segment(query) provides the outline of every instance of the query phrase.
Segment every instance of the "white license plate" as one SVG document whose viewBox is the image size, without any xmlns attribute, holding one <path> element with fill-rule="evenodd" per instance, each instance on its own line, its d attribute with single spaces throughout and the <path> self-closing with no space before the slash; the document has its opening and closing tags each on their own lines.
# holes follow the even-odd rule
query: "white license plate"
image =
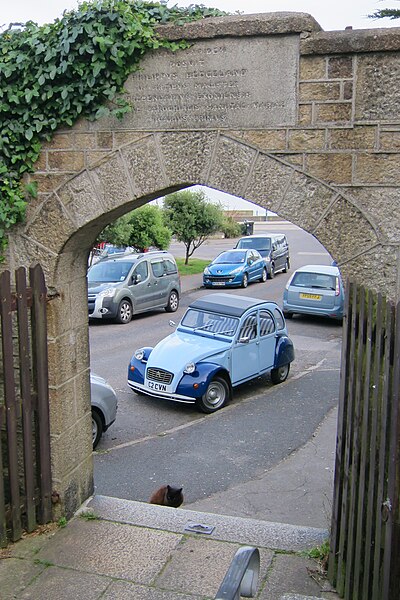
<svg viewBox="0 0 400 600">
<path fill-rule="evenodd" d="M 167 384 L 146 380 L 145 384 L 147 388 L 154 391 L 165 392 L 167 393 L 171 391 L 171 386 L 167 385 Z"/>
<path fill-rule="evenodd" d="M 213 285 L 216 286 L 224 286 L 225 284 L 226 283 L 222 281 L 220 282 L 213 282 Z"/>
</svg>

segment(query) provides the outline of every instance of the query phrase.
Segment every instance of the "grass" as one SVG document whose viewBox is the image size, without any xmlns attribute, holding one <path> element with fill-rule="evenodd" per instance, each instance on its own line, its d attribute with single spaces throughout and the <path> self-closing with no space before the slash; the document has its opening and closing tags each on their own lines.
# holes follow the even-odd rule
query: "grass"
<svg viewBox="0 0 400 600">
<path fill-rule="evenodd" d="M 176 258 L 178 269 L 181 276 L 188 275 L 198 274 L 203 272 L 204 268 L 210 263 L 210 260 L 193 258 L 189 259 L 188 265 L 184 265 L 185 258 Z"/>
</svg>

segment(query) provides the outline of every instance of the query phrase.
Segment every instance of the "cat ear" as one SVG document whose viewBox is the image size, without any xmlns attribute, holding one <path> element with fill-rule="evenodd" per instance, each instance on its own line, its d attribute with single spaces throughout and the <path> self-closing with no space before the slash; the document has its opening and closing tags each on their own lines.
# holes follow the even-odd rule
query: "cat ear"
<svg viewBox="0 0 400 600">
<path fill-rule="evenodd" d="M 167 487 L 167 491 L 170 492 L 171 491 L 171 487 L 169 485 L 165 486 Z"/>
<path fill-rule="evenodd" d="M 178 493 L 181 492 L 182 492 L 183 487 L 182 489 L 182 487 L 178 489 Z"/>
</svg>

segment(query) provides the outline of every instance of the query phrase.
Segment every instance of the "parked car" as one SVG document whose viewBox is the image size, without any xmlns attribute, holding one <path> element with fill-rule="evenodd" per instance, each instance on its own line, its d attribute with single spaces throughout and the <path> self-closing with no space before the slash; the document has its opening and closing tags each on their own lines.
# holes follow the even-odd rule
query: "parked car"
<svg viewBox="0 0 400 600">
<path fill-rule="evenodd" d="M 93 373 L 90 374 L 91 396 L 92 430 L 93 444 L 93 450 L 97 446 L 103 434 L 114 422 L 116 418 L 117 408 L 117 397 L 114 390 L 105 379 Z"/>
<path fill-rule="evenodd" d="M 195 301 L 189 306 L 175 332 L 160 341 L 154 348 L 146 347 L 136 350 L 128 366 L 128 386 L 137 393 L 184 403 L 194 403 L 203 412 L 212 413 L 221 408 L 231 399 L 233 387 L 269 372 L 273 383 L 277 384 L 286 380 L 294 357 L 293 344 L 288 335 L 284 317 L 277 304 L 259 299 L 224 293 L 206 295 Z"/>
<path fill-rule="evenodd" d="M 295 314 L 319 315 L 339 320 L 343 319 L 344 311 L 345 293 L 343 283 L 338 266 L 306 265 L 295 271 L 287 283 L 284 291 L 283 300 L 283 310 L 286 318 L 290 318 Z"/>
<path fill-rule="evenodd" d="M 249 282 L 258 281 L 265 282 L 267 279 L 267 273 L 266 264 L 257 250 L 232 250 L 221 252 L 204 270 L 203 275 L 203 284 L 205 288 L 220 287 L 235 287 L 239 286 L 246 288 Z"/>
<path fill-rule="evenodd" d="M 114 319 L 117 323 L 126 324 L 130 322 L 133 315 L 147 311 L 163 308 L 168 312 L 173 312 L 178 309 L 181 290 L 179 274 L 175 259 L 170 253 L 163 251 L 152 251 L 147 253 L 135 254 L 130 254 L 120 257 L 99 261 L 88 270 L 88 303 L 89 319 Z"/>
<path fill-rule="evenodd" d="M 101 251 L 99 257 L 102 260 L 112 257 L 122 256 L 128 254 L 134 253 L 135 251 L 134 247 L 117 246 L 110 244 L 106 244 Z"/>
<path fill-rule="evenodd" d="M 280 233 L 263 234 L 247 236 L 239 239 L 235 247 L 239 249 L 254 249 L 258 251 L 264 259 L 266 263 L 268 278 L 273 278 L 275 274 L 280 271 L 287 272 L 290 268 L 290 262 L 289 245 L 286 236 Z"/>
</svg>

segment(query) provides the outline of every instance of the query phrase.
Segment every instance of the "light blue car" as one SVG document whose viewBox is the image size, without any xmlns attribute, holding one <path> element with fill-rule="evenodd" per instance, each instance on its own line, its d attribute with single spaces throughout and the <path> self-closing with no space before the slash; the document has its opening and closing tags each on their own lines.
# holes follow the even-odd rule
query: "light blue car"
<svg viewBox="0 0 400 600">
<path fill-rule="evenodd" d="M 146 347 L 136 350 L 128 366 L 128 386 L 137 393 L 184 403 L 194 403 L 202 412 L 211 413 L 223 407 L 231 399 L 233 387 L 270 372 L 272 383 L 277 384 L 286 380 L 294 357 L 294 346 L 288 335 L 284 317 L 278 305 L 264 300 L 223 293 L 205 295 L 190 305 L 175 332 L 160 341 L 154 348 Z"/>
<path fill-rule="evenodd" d="M 306 265 L 296 270 L 286 285 L 283 296 L 283 310 L 286 318 L 292 318 L 293 314 L 312 315 L 316 315 L 342 321 L 344 315 L 345 297 L 344 287 L 340 272 L 338 267 L 334 265 L 329 266 L 319 265 Z"/>
<path fill-rule="evenodd" d="M 255 281 L 265 282 L 267 279 L 267 269 L 265 261 L 257 250 L 253 249 L 234 249 L 220 253 L 204 270 L 203 277 L 203 284 L 205 288 L 222 287 L 241 287 L 246 288 L 249 283 Z"/>
</svg>

